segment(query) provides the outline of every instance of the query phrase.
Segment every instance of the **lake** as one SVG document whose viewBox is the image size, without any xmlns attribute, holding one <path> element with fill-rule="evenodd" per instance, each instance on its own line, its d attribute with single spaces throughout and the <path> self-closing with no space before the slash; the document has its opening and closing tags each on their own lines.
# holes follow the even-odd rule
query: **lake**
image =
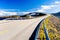
<svg viewBox="0 0 60 40">
<path fill-rule="evenodd" d="M 0 16 L 0 20 L 6 19 L 1 17 Z"/>
<path fill-rule="evenodd" d="M 60 18 L 60 16 L 55 16 L 59 18 Z"/>
</svg>

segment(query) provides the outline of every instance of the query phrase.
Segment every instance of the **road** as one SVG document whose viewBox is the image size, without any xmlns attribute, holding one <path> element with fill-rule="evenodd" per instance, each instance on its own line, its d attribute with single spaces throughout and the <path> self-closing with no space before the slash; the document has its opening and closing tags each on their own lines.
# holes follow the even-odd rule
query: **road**
<svg viewBox="0 0 60 40">
<path fill-rule="evenodd" d="M 29 40 L 29 38 L 32 34 L 34 30 L 40 21 L 49 16 L 50 15 L 47 15 L 45 16 L 32 19 L 24 20 L 4 20 L 0 21 L 0 40 Z"/>
</svg>

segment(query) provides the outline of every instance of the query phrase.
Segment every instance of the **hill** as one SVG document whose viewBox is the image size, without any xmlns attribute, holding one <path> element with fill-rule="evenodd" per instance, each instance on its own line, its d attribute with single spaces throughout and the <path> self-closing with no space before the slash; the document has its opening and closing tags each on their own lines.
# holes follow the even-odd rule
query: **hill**
<svg viewBox="0 0 60 40">
<path fill-rule="evenodd" d="M 0 20 L 5 19 L 13 20 L 17 20 L 20 19 L 18 20 L 25 19 L 29 19 L 38 17 L 46 15 L 46 14 L 38 12 L 33 12 L 23 15 L 16 15 L 6 16 L 0 17 L 2 19 Z"/>
<path fill-rule="evenodd" d="M 60 12 L 56 13 L 55 13 L 52 15 L 59 16 L 60 16 Z"/>
</svg>

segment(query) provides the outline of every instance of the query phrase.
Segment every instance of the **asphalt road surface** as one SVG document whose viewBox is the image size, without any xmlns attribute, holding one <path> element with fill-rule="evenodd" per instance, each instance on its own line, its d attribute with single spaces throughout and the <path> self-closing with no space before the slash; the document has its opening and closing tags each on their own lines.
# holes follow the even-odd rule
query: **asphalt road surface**
<svg viewBox="0 0 60 40">
<path fill-rule="evenodd" d="M 45 15 L 47 16 L 44 16 L 32 19 L 24 20 L 1 20 L 0 23 L 0 40 L 29 40 L 29 38 L 32 34 L 34 30 L 40 21 L 49 16 L 50 15 Z"/>
</svg>

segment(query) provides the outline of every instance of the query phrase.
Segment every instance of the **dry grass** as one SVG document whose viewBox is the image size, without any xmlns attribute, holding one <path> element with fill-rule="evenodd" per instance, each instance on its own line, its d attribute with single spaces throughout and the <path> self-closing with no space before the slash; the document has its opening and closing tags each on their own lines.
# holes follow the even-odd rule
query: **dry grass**
<svg viewBox="0 0 60 40">
<path fill-rule="evenodd" d="M 42 22 L 41 27 L 39 33 L 39 38 L 41 38 L 41 40 L 43 40 L 43 37 L 46 38 L 45 36 L 44 29 L 43 22 L 45 22 L 46 28 L 48 31 L 48 35 L 50 39 L 51 40 L 60 40 L 60 19 L 54 16 L 51 16 L 47 18 L 46 17 L 45 21 Z M 44 40 L 46 40 L 45 38 Z"/>
</svg>

